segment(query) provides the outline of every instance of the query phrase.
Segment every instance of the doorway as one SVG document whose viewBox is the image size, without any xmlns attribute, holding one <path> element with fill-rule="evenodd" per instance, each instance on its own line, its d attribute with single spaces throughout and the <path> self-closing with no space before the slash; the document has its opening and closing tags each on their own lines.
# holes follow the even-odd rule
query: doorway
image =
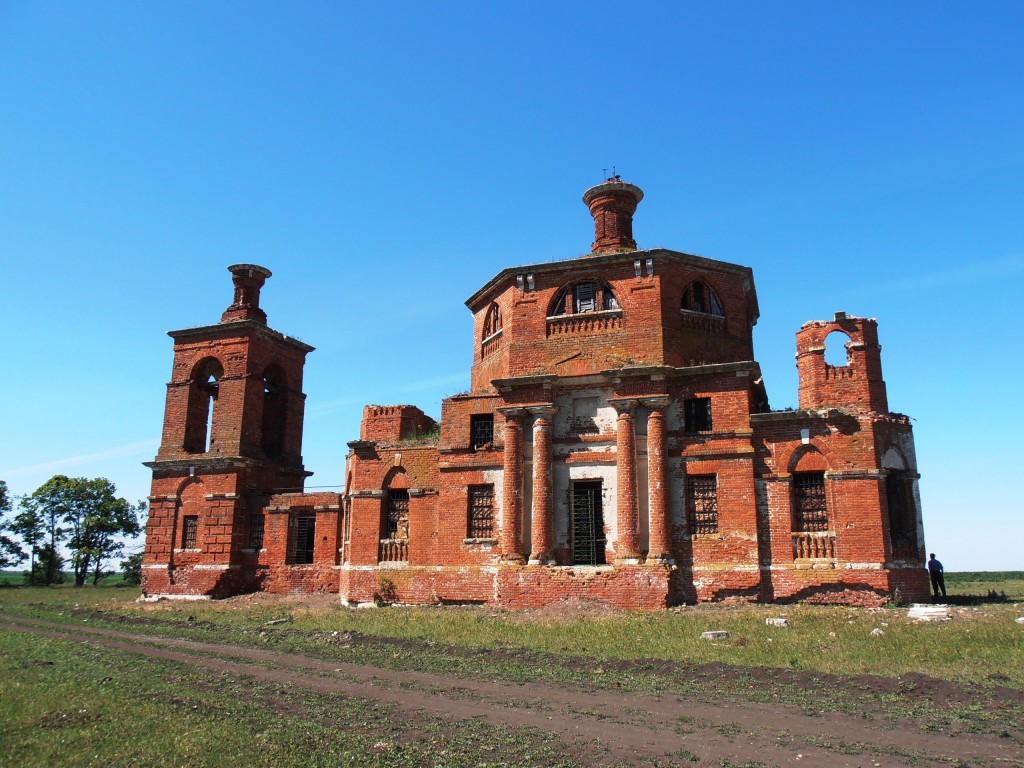
<svg viewBox="0 0 1024 768">
<path fill-rule="evenodd" d="M 606 565 L 604 527 L 602 505 L 602 481 L 596 481 L 578 481 L 573 484 L 572 493 L 572 565 Z"/>
</svg>

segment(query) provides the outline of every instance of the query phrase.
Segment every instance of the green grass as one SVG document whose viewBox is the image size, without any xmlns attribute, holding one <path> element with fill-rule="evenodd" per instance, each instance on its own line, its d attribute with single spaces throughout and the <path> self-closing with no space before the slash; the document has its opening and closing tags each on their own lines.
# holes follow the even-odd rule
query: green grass
<svg viewBox="0 0 1024 768">
<path fill-rule="evenodd" d="M 945 574 L 945 582 L 948 592 L 951 596 L 988 597 L 990 593 L 995 593 L 1000 596 L 1005 595 L 1008 601 L 1024 602 L 1024 571 L 995 571 L 991 572 L 949 572 Z"/>
<path fill-rule="evenodd" d="M 105 649 L 0 630 L 0 676 L 5 682 L 5 694 L 0 699 L 0 744 L 4 745 L 4 765 L 13 768 L 64 766 L 226 766 L 429 766 L 436 768 L 549 765 L 571 768 L 579 764 L 565 756 L 560 739 L 530 729 L 495 726 L 470 720 L 453 729 L 444 721 L 424 715 L 413 722 L 392 715 L 391 707 L 363 700 L 271 687 L 246 678 L 222 674 L 214 679 L 180 664 L 115 653 Z"/>
<path fill-rule="evenodd" d="M 916 672 L 960 682 L 989 684 L 995 675 L 1001 684 L 1024 688 L 1024 627 L 1013 622 L 1024 610 L 1007 602 L 955 608 L 952 622 L 914 623 L 899 609 L 873 610 L 822 606 L 704 605 L 675 611 L 618 613 L 595 617 L 527 621 L 522 614 L 472 608 L 417 608 L 347 609 L 340 606 L 319 610 L 280 606 L 249 606 L 242 602 L 172 603 L 152 607 L 134 604 L 135 589 L 53 587 L 0 590 L 0 605 L 5 611 L 61 621 L 80 621 L 84 610 L 101 610 L 108 619 L 124 616 L 144 619 L 152 623 L 132 630 L 219 640 L 274 644 L 300 651 L 322 647 L 329 632 L 350 630 L 375 636 L 470 648 L 525 650 L 565 657 L 591 657 L 598 662 L 626 659 L 675 659 L 691 664 L 722 662 L 735 665 L 782 668 L 850 675 L 867 673 L 888 676 Z M 727 641 L 709 642 L 698 638 L 704 630 L 727 630 L 731 635 Z M 765 626 L 766 617 L 787 616 L 789 629 Z M 265 628 L 266 621 L 288 617 L 290 622 Z M 875 627 L 885 632 L 880 638 L 870 635 Z M 104 615 L 90 620 L 103 623 Z"/>
</svg>

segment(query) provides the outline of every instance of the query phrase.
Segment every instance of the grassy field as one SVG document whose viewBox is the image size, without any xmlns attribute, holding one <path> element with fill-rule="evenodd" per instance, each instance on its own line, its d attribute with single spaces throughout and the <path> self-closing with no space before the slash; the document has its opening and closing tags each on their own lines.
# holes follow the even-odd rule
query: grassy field
<svg viewBox="0 0 1024 768">
<path fill-rule="evenodd" d="M 997 687 L 1024 689 L 1024 625 L 1014 623 L 1023 611 L 1024 572 L 989 574 L 947 574 L 947 587 L 967 604 L 954 605 L 950 622 L 914 623 L 903 608 L 869 609 L 805 606 L 703 605 L 649 613 L 600 610 L 509 612 L 486 608 L 419 608 L 347 609 L 327 598 L 292 603 L 245 597 L 226 601 L 137 603 L 138 589 L 123 587 L 0 588 L 0 613 L 82 627 L 105 627 L 162 638 L 169 636 L 338 659 L 337 635 L 352 632 L 380 641 L 354 644 L 342 652 L 347 662 L 478 679 L 702 696 L 712 684 L 654 671 L 661 659 L 693 665 L 721 663 L 742 669 L 775 668 L 816 681 L 815 674 L 876 675 L 893 679 L 915 673 L 967 686 L 981 697 Z M 399 723 L 382 704 L 273 687 L 225 674 L 216 685 L 187 666 L 168 661 L 130 656 L 58 639 L 40 639 L 0 628 L 0 671 L 7 692 L 0 699 L 0 743 L 13 746 L 17 766 L 124 764 L 117 751 L 127 740 L 134 745 L 131 765 L 164 765 L 167 753 L 179 756 L 174 765 L 289 765 L 574 766 L 579 758 L 562 753 L 550 733 L 469 723 L 453 734 L 442 719 L 425 716 L 413 725 Z M 983 710 L 971 705 L 943 712 L 902 695 L 903 687 L 881 697 L 888 718 L 912 718 L 937 731 L 974 730 L 999 733 L 1024 717 L 1021 707 Z M 751 679 L 742 692 L 745 701 L 790 705 L 816 712 L 853 713 L 879 694 L 858 694 L 845 684 L 823 683 L 809 696 L 807 688 Z M 728 630 L 729 639 L 712 643 L 699 638 L 704 630 Z M 765 625 L 768 617 L 786 617 L 788 629 Z"/>
</svg>

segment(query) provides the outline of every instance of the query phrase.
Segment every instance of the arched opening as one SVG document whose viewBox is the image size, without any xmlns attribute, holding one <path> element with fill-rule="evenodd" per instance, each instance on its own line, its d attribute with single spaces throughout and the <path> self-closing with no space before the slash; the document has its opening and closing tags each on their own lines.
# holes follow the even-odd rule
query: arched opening
<svg viewBox="0 0 1024 768">
<path fill-rule="evenodd" d="M 718 316 L 724 316 L 724 311 L 721 302 L 716 293 L 708 284 L 701 280 L 693 280 L 686 288 L 683 293 L 681 308 L 686 311 L 708 314 Z"/>
<path fill-rule="evenodd" d="M 285 375 L 280 366 L 273 364 L 266 369 L 262 377 L 263 399 L 261 426 L 261 446 L 265 455 L 269 458 L 276 458 L 284 452 L 287 412 L 287 388 Z"/>
<path fill-rule="evenodd" d="M 831 524 L 826 489 L 826 471 L 828 467 L 826 458 L 814 447 L 806 447 L 794 460 L 791 481 L 792 529 L 794 559 L 835 559 L 835 537 Z"/>
<path fill-rule="evenodd" d="M 403 469 L 397 467 L 389 473 L 384 482 L 384 494 L 382 508 L 380 546 L 380 562 L 395 561 L 403 562 L 408 560 L 409 521 L 409 479 Z"/>
<path fill-rule="evenodd" d="M 893 559 L 915 562 L 920 559 L 917 520 L 917 507 L 914 496 L 914 474 L 908 471 L 906 461 L 897 449 L 890 447 L 883 456 L 882 466 L 886 471 L 886 494 L 890 539 Z"/>
<path fill-rule="evenodd" d="M 502 329 L 502 320 L 499 306 L 494 302 L 488 310 L 485 320 L 483 338 L 487 339 Z"/>
<path fill-rule="evenodd" d="M 843 367 L 849 365 L 849 353 L 846 345 L 852 340 L 844 331 L 834 330 L 827 335 L 824 340 L 825 348 L 824 358 L 827 365 L 834 367 Z"/>
<path fill-rule="evenodd" d="M 584 281 L 560 289 L 556 294 L 549 308 L 548 317 L 554 317 L 569 314 L 577 314 L 620 310 L 621 308 L 613 289 L 606 283 L 600 283 L 593 281 Z"/>
<path fill-rule="evenodd" d="M 196 364 L 190 377 L 184 441 L 183 449 L 189 453 L 206 453 L 213 449 L 215 443 L 217 419 L 217 410 L 216 405 L 219 393 L 219 385 L 224 373 L 220 360 L 212 358 L 205 358 Z"/>
</svg>

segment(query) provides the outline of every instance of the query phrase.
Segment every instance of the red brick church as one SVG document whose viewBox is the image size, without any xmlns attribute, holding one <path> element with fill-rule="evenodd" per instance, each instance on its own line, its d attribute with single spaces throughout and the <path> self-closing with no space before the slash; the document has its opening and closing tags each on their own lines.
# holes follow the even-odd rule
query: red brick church
<svg viewBox="0 0 1024 768">
<path fill-rule="evenodd" d="M 445 399 L 439 423 L 412 405 L 366 406 L 358 438 L 348 443 L 343 492 L 305 493 L 301 445 L 304 413 L 303 366 L 311 347 L 270 328 L 258 301 L 269 270 L 249 263 L 231 266 L 235 297 L 218 323 L 171 332 L 175 349 L 160 449 L 154 461 L 142 587 L 148 595 L 216 597 L 251 591 L 338 592 L 343 603 L 487 603 L 520 609 L 576 596 L 639 609 L 726 598 L 878 604 L 894 596 L 921 600 L 929 594 L 912 427 L 905 415 L 889 412 L 875 321 L 837 312 L 833 320 L 808 322 L 796 334 L 800 409 L 772 412 L 753 351 L 752 330 L 759 313 L 751 268 L 665 249 L 637 250 L 631 221 L 643 192 L 615 176 L 583 194 L 596 228 L 590 254 L 578 258 L 506 269 L 489 280 L 466 301 L 473 316 L 471 391 Z M 845 344 L 846 365 L 832 366 L 824 360 L 827 343 Z"/>
</svg>

